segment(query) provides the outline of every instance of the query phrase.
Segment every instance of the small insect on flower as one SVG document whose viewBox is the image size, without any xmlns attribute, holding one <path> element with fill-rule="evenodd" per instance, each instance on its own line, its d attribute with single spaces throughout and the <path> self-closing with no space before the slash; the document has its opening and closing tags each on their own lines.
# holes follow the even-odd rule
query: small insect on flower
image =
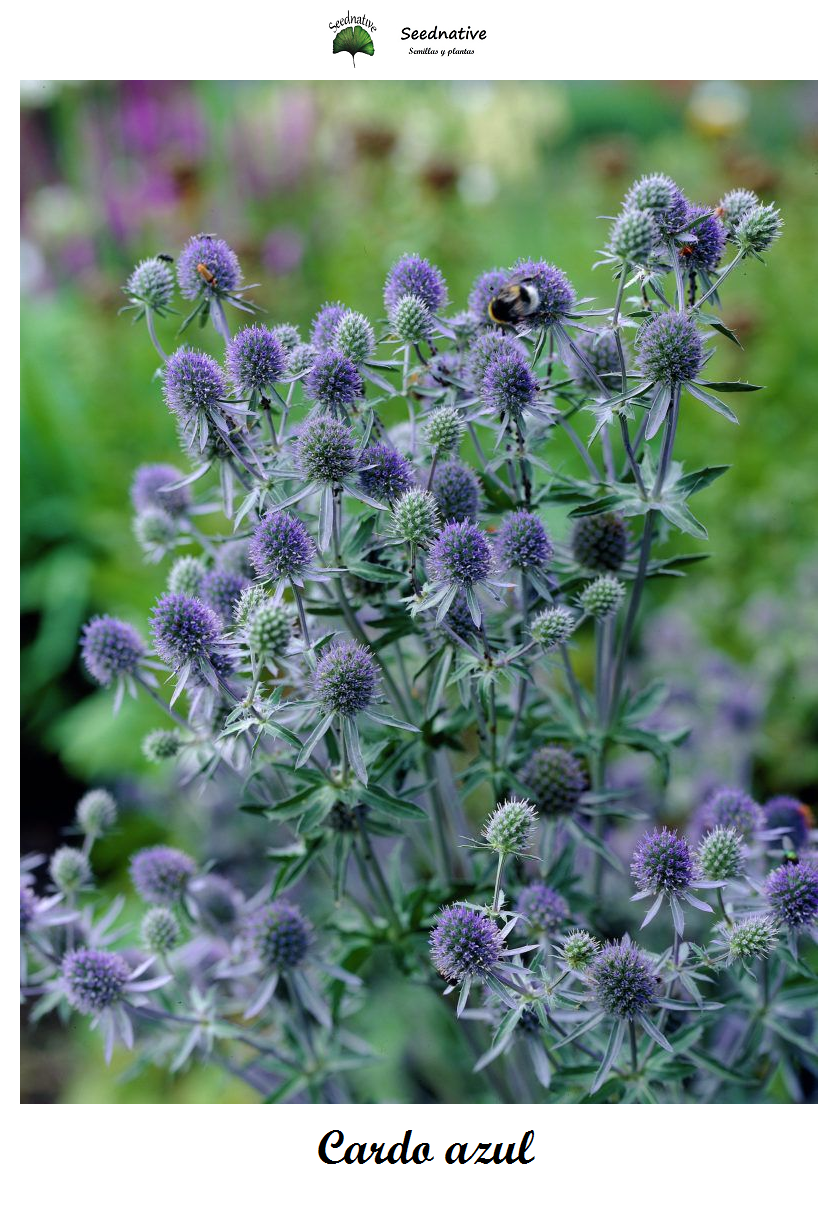
<svg viewBox="0 0 840 1208">
<path fill-rule="evenodd" d="M 179 257 L 177 268 L 178 283 L 182 294 L 188 301 L 197 299 L 203 294 L 219 295 L 230 294 L 241 287 L 242 277 L 238 258 L 225 241 L 213 235 L 201 234 L 190 238 Z"/>
<path fill-rule="evenodd" d="M 499 321 L 492 318 L 489 309 L 491 302 L 503 289 L 509 283 L 509 271 L 502 269 L 493 269 L 479 275 L 474 282 L 467 301 L 469 314 L 474 323 L 479 325 Z"/>
</svg>

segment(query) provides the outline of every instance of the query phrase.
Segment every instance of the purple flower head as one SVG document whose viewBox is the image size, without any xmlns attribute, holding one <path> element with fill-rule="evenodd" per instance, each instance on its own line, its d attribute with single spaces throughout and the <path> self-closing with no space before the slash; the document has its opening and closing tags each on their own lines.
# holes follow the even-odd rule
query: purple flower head
<svg viewBox="0 0 840 1208">
<path fill-rule="evenodd" d="M 310 335 L 310 342 L 318 352 L 330 348 L 336 335 L 337 330 L 343 318 L 348 313 L 348 309 L 343 303 L 326 303 L 319 310 L 312 323 Z"/>
<path fill-rule="evenodd" d="M 569 751 L 558 745 L 549 745 L 535 749 L 520 773 L 522 781 L 531 791 L 540 815 L 554 816 L 572 813 L 589 787 L 588 775 L 583 764 Z"/>
<path fill-rule="evenodd" d="M 808 806 L 792 797 L 784 796 L 777 796 L 768 800 L 763 807 L 763 825 L 769 830 L 787 828 L 786 837 L 797 851 L 808 845 L 813 818 Z"/>
<path fill-rule="evenodd" d="M 303 478 L 308 482 L 330 484 L 343 482 L 356 470 L 358 463 L 358 451 L 350 428 L 340 421 L 328 416 L 312 416 L 298 429 L 297 450 L 298 467 Z"/>
<path fill-rule="evenodd" d="M 575 343 L 591 366 L 607 386 L 617 381 L 612 375 L 620 374 L 621 364 L 613 335 L 610 331 L 603 329 L 599 331 L 579 331 L 575 333 Z M 567 368 L 571 379 L 577 386 L 590 392 L 594 392 L 600 389 L 597 383 L 574 353 L 568 352 L 567 357 Z"/>
<path fill-rule="evenodd" d="M 212 410 L 226 394 L 223 372 L 213 358 L 206 353 L 183 346 L 173 353 L 166 363 L 164 378 L 164 390 L 167 407 L 183 421 L 192 420 L 198 413 Z"/>
<path fill-rule="evenodd" d="M 673 180 L 662 174 L 654 174 L 642 178 L 633 184 L 625 197 L 624 204 L 625 208 L 651 212 L 656 220 L 660 230 L 667 235 L 675 233 L 687 222 L 688 202 L 685 196 Z"/>
<path fill-rule="evenodd" d="M 754 836 L 755 832 L 764 828 L 764 817 L 761 808 L 746 792 L 733 788 L 724 787 L 717 790 L 709 796 L 700 809 L 699 814 L 701 828 L 705 833 L 718 827 L 733 828 L 748 841 Z"/>
<path fill-rule="evenodd" d="M 708 273 L 712 269 L 716 268 L 724 252 L 727 237 L 725 227 L 719 218 L 712 214 L 692 229 L 690 233 L 695 237 L 693 242 L 687 239 L 680 249 L 680 257 L 684 268 L 691 272 L 695 270 Z M 689 205 L 686 221 L 690 222 L 708 211 L 708 207 Z"/>
<path fill-rule="evenodd" d="M 288 355 L 302 343 L 299 329 L 296 325 L 290 324 L 280 324 L 272 327 L 272 332 L 283 350 Z"/>
<path fill-rule="evenodd" d="M 224 934 L 237 924 L 245 899 L 240 890 L 227 878 L 211 872 L 192 881 L 189 888 L 189 904 L 191 910 L 204 928 L 216 934 Z"/>
<path fill-rule="evenodd" d="M 175 467 L 167 464 L 158 463 L 141 465 L 136 471 L 131 488 L 131 499 L 134 509 L 139 513 L 152 509 L 161 509 L 173 516 L 179 515 L 189 508 L 191 501 L 191 492 L 189 486 L 183 486 L 173 490 L 163 490 L 164 487 L 170 487 L 182 479 L 184 474 Z"/>
<path fill-rule="evenodd" d="M 815 920 L 818 910 L 818 866 L 809 860 L 800 862 L 791 860 L 773 870 L 765 881 L 764 894 L 770 906 L 773 917 L 779 924 L 783 924 L 794 930 L 809 926 Z"/>
<path fill-rule="evenodd" d="M 628 543 L 628 527 L 623 517 L 614 513 L 602 513 L 580 518 L 574 525 L 571 542 L 574 558 L 579 564 L 589 570 L 600 571 L 614 571 L 620 569 L 627 555 Z"/>
<path fill-rule="evenodd" d="M 394 263 L 388 273 L 384 289 L 384 303 L 389 315 L 405 295 L 411 294 L 419 297 L 432 314 L 446 306 L 448 299 L 446 283 L 441 271 L 425 259 L 416 255 L 406 254 Z"/>
<path fill-rule="evenodd" d="M 283 971 L 296 967 L 303 961 L 311 945 L 312 933 L 310 923 L 294 905 L 275 899 L 253 913 L 245 922 L 243 932 L 246 944 L 253 955 L 267 968 Z"/>
<path fill-rule="evenodd" d="M 333 349 L 326 349 L 318 354 L 305 381 L 305 390 L 308 397 L 314 402 L 332 411 L 351 407 L 362 393 L 363 385 L 361 376 L 354 362 L 340 351 Z"/>
<path fill-rule="evenodd" d="M 221 636 L 221 623 L 218 615 L 200 600 L 176 593 L 166 593 L 157 600 L 152 613 L 151 626 L 156 651 L 163 661 L 177 670 L 186 664 L 196 665 L 202 660 L 215 661 Z"/>
<path fill-rule="evenodd" d="M 494 269 L 479 275 L 474 282 L 468 298 L 468 308 L 471 318 L 478 324 L 485 324 L 491 322 L 488 312 L 488 307 L 491 300 L 509 280 L 509 272 L 499 269 Z"/>
<path fill-rule="evenodd" d="M 552 543 L 544 526 L 539 517 L 525 510 L 519 510 L 508 515 L 500 527 L 497 540 L 497 549 L 500 561 L 506 566 L 524 570 L 541 568 L 549 561 L 553 552 Z"/>
<path fill-rule="evenodd" d="M 233 292 L 241 286 L 242 276 L 238 258 L 226 242 L 211 235 L 198 235 L 189 239 L 178 260 L 177 275 L 182 295 L 189 301 L 203 297 L 221 296 Z"/>
<path fill-rule="evenodd" d="M 481 385 L 481 397 L 484 402 L 498 412 L 518 418 L 533 404 L 538 392 L 537 380 L 519 348 L 497 355 L 486 368 Z"/>
<path fill-rule="evenodd" d="M 703 359 L 703 340 L 694 322 L 688 315 L 674 311 L 667 311 L 658 315 L 642 327 L 636 341 L 638 368 L 642 376 L 661 384 L 672 386 L 696 377 L 701 367 Z"/>
<path fill-rule="evenodd" d="M 487 368 L 499 357 L 509 352 L 522 352 L 521 345 L 514 337 L 503 331 L 497 329 L 493 329 L 478 336 L 472 344 L 467 368 L 469 378 L 476 392 L 481 392 Z"/>
<path fill-rule="evenodd" d="M 238 394 L 248 397 L 255 392 L 263 395 L 267 388 L 283 377 L 287 367 L 287 355 L 277 336 L 261 324 L 241 329 L 227 346 L 226 359 L 227 370 Z"/>
<path fill-rule="evenodd" d="M 266 514 L 256 526 L 249 548 L 251 563 L 259 575 L 279 580 L 289 577 L 297 580 L 311 565 L 316 555 L 316 548 L 302 521 L 283 510 L 279 509 Z"/>
<path fill-rule="evenodd" d="M 466 976 L 489 971 L 499 960 L 503 952 L 504 942 L 499 929 L 493 920 L 464 904 L 458 903 L 441 909 L 430 937 L 430 948 L 431 958 L 440 975 L 450 981 L 459 982 Z"/>
<path fill-rule="evenodd" d="M 145 645 L 141 636 L 134 626 L 109 616 L 92 618 L 83 629 L 81 640 L 82 659 L 86 669 L 93 679 L 103 687 L 108 687 L 120 676 L 134 673 L 145 654 Z"/>
<path fill-rule="evenodd" d="M 196 872 L 195 862 L 185 852 L 164 846 L 141 849 L 132 856 L 130 864 L 130 875 L 136 890 L 142 899 L 150 904 L 169 905 L 181 900 L 186 890 L 188 881 Z"/>
<path fill-rule="evenodd" d="M 378 688 L 379 674 L 371 650 L 355 642 L 334 640 L 320 658 L 313 677 L 313 693 L 325 713 L 336 713 L 343 717 L 353 717 L 373 703 Z"/>
<path fill-rule="evenodd" d="M 382 442 L 367 447 L 360 455 L 360 461 L 363 467 L 359 473 L 359 483 L 363 492 L 381 502 L 392 502 L 411 488 L 414 484 L 414 473 L 410 463 L 400 452 L 389 445 Z"/>
<path fill-rule="evenodd" d="M 544 882 L 536 881 L 521 889 L 516 904 L 516 912 L 525 916 L 529 931 L 550 934 L 558 931 L 569 914 L 568 905 L 562 896 Z"/>
<path fill-rule="evenodd" d="M 225 624 L 230 624 L 233 619 L 235 607 L 241 594 L 249 585 L 249 580 L 237 572 L 221 567 L 217 567 L 207 572 L 202 579 L 199 590 L 201 599 L 220 617 Z"/>
<path fill-rule="evenodd" d="M 639 889 L 668 895 L 679 894 L 689 887 L 695 875 L 695 867 L 689 843 L 674 831 L 662 827 L 661 831 L 647 832 L 636 847 L 631 866 L 632 874 Z"/>
<path fill-rule="evenodd" d="M 74 1008 L 84 1014 L 97 1014 L 103 1010 L 116 1004 L 121 999 L 130 975 L 129 967 L 122 957 L 114 953 L 92 949 L 76 949 L 65 954 L 61 969 L 63 986 L 68 999 Z"/>
<path fill-rule="evenodd" d="M 469 466 L 457 461 L 449 461 L 438 466 L 433 483 L 432 492 L 437 503 L 442 519 L 446 522 L 475 521 L 479 510 L 480 484 L 477 475 Z"/>
<path fill-rule="evenodd" d="M 465 520 L 460 522 L 452 521 L 445 525 L 430 547 L 427 563 L 428 576 L 433 582 L 456 584 L 462 587 L 469 587 L 485 581 L 491 572 L 493 565 L 493 553 L 491 544 L 485 533 L 473 522 Z"/>
<path fill-rule="evenodd" d="M 510 274 L 514 280 L 527 282 L 537 292 L 539 300 L 537 308 L 527 319 L 527 325 L 545 327 L 565 321 L 575 303 L 576 297 L 575 291 L 564 272 L 557 267 L 543 260 L 536 261 L 520 260 L 513 267 Z"/>
<path fill-rule="evenodd" d="M 659 987 L 653 964 L 637 945 L 625 937 L 622 941 L 604 944 L 590 967 L 588 979 L 596 1001 L 603 1011 L 612 1018 L 631 1020 L 646 1012 L 655 1001 Z"/>
</svg>

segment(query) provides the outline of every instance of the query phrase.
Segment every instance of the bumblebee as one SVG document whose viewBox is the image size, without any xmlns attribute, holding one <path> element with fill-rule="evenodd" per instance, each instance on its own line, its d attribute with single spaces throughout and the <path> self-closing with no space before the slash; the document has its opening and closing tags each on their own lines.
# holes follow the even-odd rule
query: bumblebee
<svg viewBox="0 0 840 1208">
<path fill-rule="evenodd" d="M 540 295 L 532 277 L 512 278 L 488 303 L 488 313 L 491 320 L 497 324 L 509 326 L 515 325 L 525 320 L 536 312 L 540 305 Z"/>
</svg>

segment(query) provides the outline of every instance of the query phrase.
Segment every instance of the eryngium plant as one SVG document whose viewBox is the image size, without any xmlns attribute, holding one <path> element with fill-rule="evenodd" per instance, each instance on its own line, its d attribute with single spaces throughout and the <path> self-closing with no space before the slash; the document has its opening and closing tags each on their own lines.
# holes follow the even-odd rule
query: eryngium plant
<svg viewBox="0 0 840 1208">
<path fill-rule="evenodd" d="M 268 1099 L 352 1100 L 354 1067 L 378 1056 L 353 1031 L 372 968 L 384 962 L 418 994 L 446 993 L 466 1025 L 464 1057 L 488 1083 L 483 1098 L 671 1102 L 776 1097 L 805 1100 L 812 1091 L 817 867 L 808 810 L 786 797 L 763 809 L 742 786 L 719 786 L 684 830 L 663 826 L 656 798 L 630 810 L 612 771 L 615 753 L 629 749 L 656 761 L 665 794 L 672 735 L 654 720 L 664 694 L 631 659 L 649 579 L 680 574 L 694 558 L 669 554 L 671 534 L 706 539 L 692 502 L 723 470 L 679 461 L 698 404 L 735 423 L 722 394 L 756 389 L 710 370 L 717 337 L 731 337 L 717 306 L 731 269 L 763 260 L 783 230 L 778 212 L 747 190 L 730 190 L 718 205 L 695 205 L 661 173 L 633 183 L 605 246 L 615 291 L 606 308 L 586 304 L 558 266 L 529 258 L 479 275 L 462 312 L 447 314 L 450 293 L 441 270 L 416 253 L 402 256 L 387 274 L 379 317 L 330 301 L 316 313 L 307 342 L 293 324 L 265 322 L 247 295 L 236 253 L 217 235 L 194 236 L 176 260 L 143 260 L 125 290 L 161 357 L 162 405 L 172 411 L 183 464 L 142 466 L 130 487 L 144 554 L 164 564 L 146 635 L 127 619 L 94 617 L 81 634 L 82 661 L 93 682 L 117 698 L 148 692 L 167 718 L 143 740 L 143 754 L 187 787 L 216 788 L 233 819 L 240 805 L 264 824 L 264 854 L 228 876 L 209 867 L 225 853 L 152 846 L 131 857 L 136 924 L 124 929 L 96 882 L 96 843 L 118 822 L 116 801 L 101 790 L 78 805 L 78 840 L 23 864 L 20 912 L 24 993 L 43 1012 L 88 1015 L 106 1038 L 174 1071 L 211 1058 Z M 176 279 L 187 315 L 165 354 L 156 329 L 174 312 Z M 178 343 L 209 319 L 210 351 Z M 582 411 L 594 421 L 588 445 L 569 423 Z M 237 310 L 248 324 L 229 332 Z"/>
</svg>

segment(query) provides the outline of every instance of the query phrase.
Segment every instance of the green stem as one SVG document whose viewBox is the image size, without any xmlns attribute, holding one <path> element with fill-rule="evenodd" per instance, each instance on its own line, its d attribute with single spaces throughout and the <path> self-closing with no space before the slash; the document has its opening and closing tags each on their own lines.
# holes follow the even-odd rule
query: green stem
<svg viewBox="0 0 840 1208">
<path fill-rule="evenodd" d="M 498 860 L 491 913 L 495 915 L 499 912 L 502 886 L 502 876 L 505 859 L 505 854 L 500 852 L 498 856 Z"/>
</svg>

